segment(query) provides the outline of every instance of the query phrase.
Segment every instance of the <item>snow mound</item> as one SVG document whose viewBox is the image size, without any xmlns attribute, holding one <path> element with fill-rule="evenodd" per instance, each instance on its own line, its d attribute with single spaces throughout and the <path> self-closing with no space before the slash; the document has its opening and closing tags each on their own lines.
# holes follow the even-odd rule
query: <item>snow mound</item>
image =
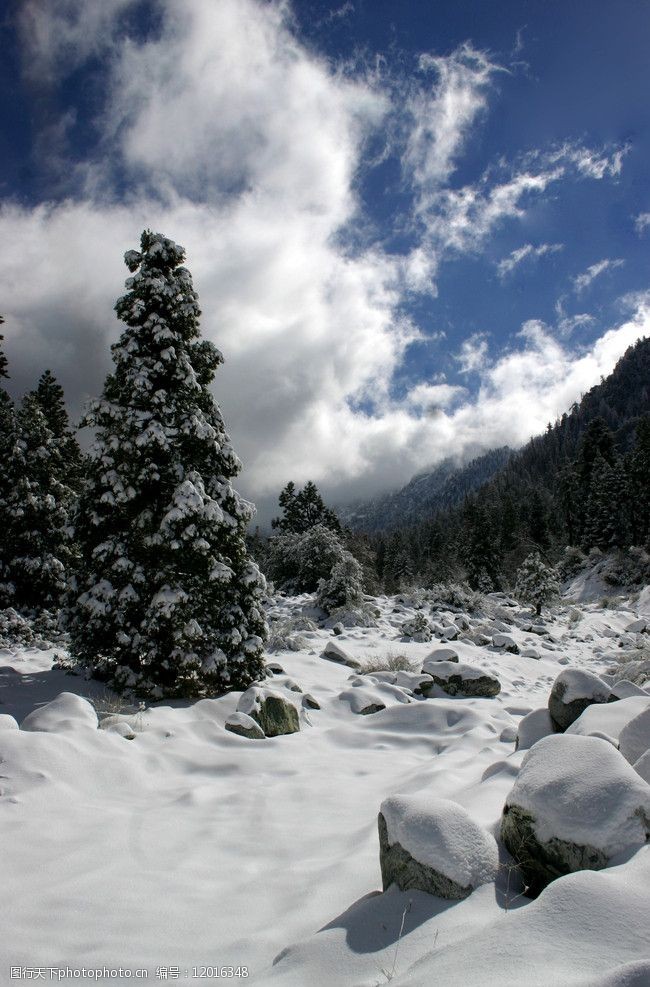
<svg viewBox="0 0 650 987">
<path fill-rule="evenodd" d="M 587 707 L 577 720 L 567 729 L 566 733 L 582 736 L 602 736 L 618 747 L 620 734 L 631 720 L 633 720 L 646 709 L 650 709 L 650 696 L 639 695 L 605 704 L 595 704 Z M 638 758 L 625 758 L 631 763 Z"/>
<path fill-rule="evenodd" d="M 0 714 L 0 731 L 5 730 L 15 730 L 19 729 L 18 724 L 14 717 L 8 714 Z"/>
<path fill-rule="evenodd" d="M 611 744 L 599 738 L 562 734 L 540 739 L 524 756 L 519 774 L 507 801 L 507 806 L 515 805 L 533 815 L 536 838 L 545 843 L 554 838 L 603 851 L 610 860 L 616 853 L 645 844 L 650 828 L 650 788 Z"/>
<path fill-rule="evenodd" d="M 518 725 L 517 740 L 517 750 L 528 750 L 541 739 L 554 733 L 554 729 L 548 708 L 544 707 L 534 710 L 522 717 Z"/>
<path fill-rule="evenodd" d="M 348 703 L 352 712 L 363 715 L 378 711 L 396 703 L 409 703 L 411 698 L 408 692 L 400 688 L 384 682 L 379 682 L 368 684 L 363 680 L 353 681 L 351 688 L 343 691 L 339 696 L 339 700 Z"/>
<path fill-rule="evenodd" d="M 55 699 L 29 714 L 22 722 L 21 729 L 31 731 L 57 732 L 87 728 L 95 730 L 98 728 L 98 718 L 94 707 L 89 701 L 69 692 L 63 692 Z"/>
<path fill-rule="evenodd" d="M 650 701 L 646 704 L 646 708 L 626 723 L 619 735 L 619 747 L 620 751 L 629 763 L 634 764 L 642 758 L 650 748 Z M 628 704 L 634 700 L 627 700 Z"/>
<path fill-rule="evenodd" d="M 452 801 L 423 793 L 411 795 L 395 795 L 383 801 L 380 810 L 386 824 L 389 845 L 399 843 L 415 860 L 432 868 L 462 887 L 476 887 L 494 880 L 498 867 L 498 852 L 495 838 L 477 824 L 463 807 Z"/>
</svg>

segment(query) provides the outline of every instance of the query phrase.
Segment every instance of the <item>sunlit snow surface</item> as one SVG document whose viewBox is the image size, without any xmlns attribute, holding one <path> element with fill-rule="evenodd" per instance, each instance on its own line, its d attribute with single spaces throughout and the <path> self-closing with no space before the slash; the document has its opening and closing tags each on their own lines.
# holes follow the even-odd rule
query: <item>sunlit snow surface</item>
<svg viewBox="0 0 650 987">
<path fill-rule="evenodd" d="M 540 660 L 455 640 L 459 660 L 499 677 L 502 691 L 496 699 L 414 698 L 381 680 L 354 686 L 359 676 L 350 668 L 320 657 L 331 630 L 299 631 L 304 648 L 269 655 L 323 708 L 302 710 L 299 734 L 254 741 L 224 731 L 241 694 L 191 704 L 162 705 L 126 716 L 122 730 L 94 728 L 93 710 L 69 697 L 29 721 L 30 730 L 0 729 L 0 831 L 2 838 L 2 921 L 0 983 L 9 982 L 10 967 L 98 967 L 147 968 L 152 983 L 159 968 L 178 969 L 180 983 L 205 983 L 200 967 L 247 966 L 248 982 L 306 987 L 363 987 L 380 984 L 510 985 L 636 987 L 650 983 L 650 846 L 598 873 L 586 872 L 556 881 L 533 903 L 522 897 L 503 850 L 498 882 L 485 884 L 463 902 L 448 902 L 417 892 L 380 894 L 377 813 L 384 798 L 424 791 L 460 803 L 475 821 L 497 835 L 500 813 L 526 752 L 513 752 L 517 725 L 523 714 L 545 705 L 552 682 L 567 662 L 600 673 L 639 643 L 624 631 L 637 612 L 634 606 L 605 611 L 590 603 L 562 610 L 546 625 L 551 638 L 507 626 L 520 648 L 536 647 Z M 102 686 L 51 668 L 53 651 L 0 650 L 0 727 L 8 726 L 65 692 L 102 700 Z M 348 629 L 334 640 L 358 662 L 401 653 L 419 663 L 436 645 L 401 641 L 398 628 L 415 610 L 380 597 L 378 627 Z M 367 688 L 387 708 L 366 716 L 354 712 L 350 691 Z M 271 615 L 283 619 L 302 614 L 312 599 L 277 600 Z M 283 676 L 272 676 L 273 689 L 282 691 Z"/>
</svg>

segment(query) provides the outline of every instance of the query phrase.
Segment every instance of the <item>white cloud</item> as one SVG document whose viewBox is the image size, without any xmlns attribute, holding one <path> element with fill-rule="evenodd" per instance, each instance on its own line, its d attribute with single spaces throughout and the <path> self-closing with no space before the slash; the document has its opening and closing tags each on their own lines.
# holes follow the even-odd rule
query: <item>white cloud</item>
<svg viewBox="0 0 650 987">
<path fill-rule="evenodd" d="M 477 371 L 486 367 L 488 356 L 488 343 L 485 333 L 475 333 L 467 339 L 463 341 L 459 352 L 455 357 L 459 364 L 461 373 L 468 373 Z"/>
<path fill-rule="evenodd" d="M 573 279 L 573 285 L 576 293 L 580 294 L 586 290 L 596 278 L 608 271 L 611 271 L 624 265 L 624 260 L 620 259 L 604 259 L 587 268 L 587 270 Z"/>
<path fill-rule="evenodd" d="M 504 69 L 489 60 L 487 54 L 465 43 L 447 57 L 424 54 L 420 56 L 419 67 L 422 73 L 435 73 L 436 81 L 431 88 L 421 85 L 410 94 L 405 107 L 411 118 L 410 129 L 402 161 L 405 170 L 411 174 L 422 199 L 418 208 L 426 208 L 426 203 L 437 187 L 448 180 L 455 167 L 456 160 L 478 115 L 487 106 L 487 90 L 495 73 Z"/>
<path fill-rule="evenodd" d="M 637 234 L 642 235 L 650 226 L 650 212 L 641 212 L 636 216 L 634 221 Z"/>
<path fill-rule="evenodd" d="M 525 244 L 525 245 L 512 251 L 510 255 L 498 262 L 497 267 L 498 275 L 502 280 L 512 273 L 525 261 L 530 259 L 535 260 L 547 254 L 554 253 L 563 250 L 563 244 L 542 244 L 537 247 L 531 244 Z"/>
</svg>

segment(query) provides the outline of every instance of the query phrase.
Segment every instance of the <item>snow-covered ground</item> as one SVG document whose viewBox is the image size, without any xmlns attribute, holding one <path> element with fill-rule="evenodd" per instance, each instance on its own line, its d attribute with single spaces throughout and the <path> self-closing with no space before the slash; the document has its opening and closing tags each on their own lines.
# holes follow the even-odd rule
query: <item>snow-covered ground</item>
<svg viewBox="0 0 650 987">
<path fill-rule="evenodd" d="M 55 651 L 11 647 L 0 650 L 0 824 L 2 836 L 2 921 L 0 983 L 10 982 L 10 968 L 70 970 L 122 967 L 116 983 L 134 982 L 128 972 L 146 968 L 150 982 L 171 978 L 196 984 L 248 971 L 248 982 L 299 987 L 368 987 L 384 983 L 407 984 L 638 987 L 650 985 L 650 845 L 623 856 L 601 872 L 585 871 L 556 880 L 534 902 L 524 897 L 502 845 L 499 874 L 461 901 L 447 901 L 418 891 L 381 893 L 377 815 L 384 799 L 422 792 L 460 804 L 477 824 L 498 837 L 501 812 L 527 752 L 514 750 L 518 723 L 531 710 L 546 706 L 552 683 L 563 668 L 574 665 L 600 674 L 630 656 L 636 682 L 644 687 L 650 634 L 625 630 L 640 613 L 634 603 L 603 611 L 596 603 L 568 604 L 543 623 L 519 608 L 495 601 L 491 617 L 466 615 L 459 639 L 417 643 L 401 639 L 400 624 L 417 613 L 410 602 L 381 597 L 376 628 L 296 630 L 300 649 L 277 650 L 268 656 L 285 670 L 269 683 L 301 708 L 299 733 L 254 741 L 223 729 L 242 695 L 148 708 L 98 725 L 92 708 L 72 696 L 91 698 L 102 715 L 113 711 L 101 685 L 52 667 Z M 413 677 L 359 676 L 352 668 L 321 656 L 326 645 L 332 641 L 362 665 L 406 655 L 417 672 L 434 647 L 452 647 L 463 663 L 499 679 L 502 691 L 494 698 L 459 698 L 434 690 L 428 699 L 410 694 Z M 277 599 L 269 614 L 279 624 L 312 613 L 313 598 Z M 445 630 L 459 614 L 425 606 L 422 612 Z M 520 654 L 484 642 L 500 632 L 516 641 Z M 299 694 L 284 687 L 290 677 L 322 707 L 306 709 Z M 354 711 L 368 704 L 354 697 L 387 707 L 366 716 Z"/>
</svg>

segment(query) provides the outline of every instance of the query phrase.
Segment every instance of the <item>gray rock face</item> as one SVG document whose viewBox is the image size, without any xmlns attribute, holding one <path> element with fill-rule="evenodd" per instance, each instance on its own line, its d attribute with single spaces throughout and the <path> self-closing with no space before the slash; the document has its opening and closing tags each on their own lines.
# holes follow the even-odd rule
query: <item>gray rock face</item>
<svg viewBox="0 0 650 987">
<path fill-rule="evenodd" d="M 389 845 L 387 825 L 381 811 L 378 816 L 378 823 L 380 850 L 380 863 L 382 878 L 382 887 L 385 892 L 394 882 L 402 891 L 418 890 L 450 900 L 461 900 L 469 896 L 473 890 L 472 886 L 463 887 L 428 865 L 418 862 L 397 842 Z"/>
<path fill-rule="evenodd" d="M 585 670 L 573 668 L 567 668 L 560 673 L 553 684 L 548 701 L 548 707 L 556 732 L 564 732 L 582 713 L 589 706 L 595 703 L 606 703 L 610 696 L 610 689 L 599 677 Z"/>
<path fill-rule="evenodd" d="M 591 846 L 583 846 L 553 837 L 543 844 L 535 835 L 533 814 L 515 805 L 505 805 L 503 812 L 501 830 L 501 838 L 505 846 L 519 864 L 525 880 L 529 897 L 536 897 L 551 882 L 561 876 L 583 869 L 597 870 L 606 866 L 608 859 L 603 851 Z"/>
<path fill-rule="evenodd" d="M 431 677 L 431 682 L 423 682 L 420 687 L 421 693 L 427 697 L 434 685 L 438 686 L 449 695 L 456 695 L 468 697 L 493 697 L 499 694 L 501 688 L 499 680 L 474 667 L 459 663 L 447 662 L 427 663 L 427 672 Z"/>
</svg>

